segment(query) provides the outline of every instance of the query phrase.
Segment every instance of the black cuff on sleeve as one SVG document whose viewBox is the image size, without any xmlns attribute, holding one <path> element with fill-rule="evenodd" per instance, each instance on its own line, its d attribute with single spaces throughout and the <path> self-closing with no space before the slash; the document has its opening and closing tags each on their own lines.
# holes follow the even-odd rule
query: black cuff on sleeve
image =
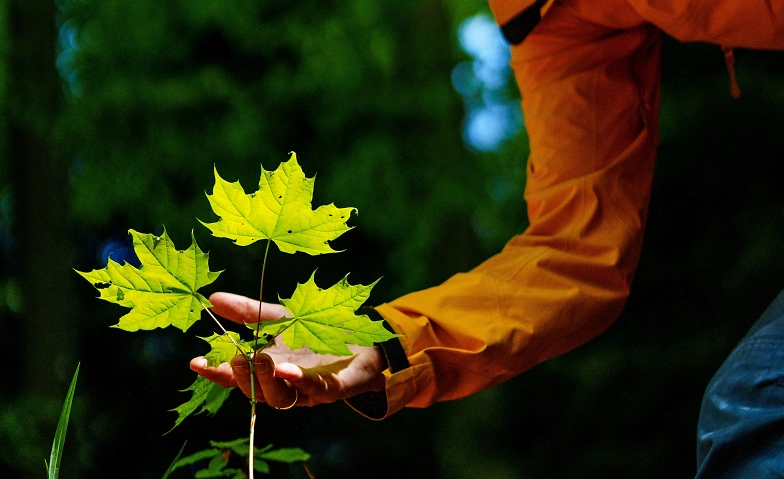
<svg viewBox="0 0 784 479">
<path fill-rule="evenodd" d="M 396 336 L 382 343 L 375 343 L 384 350 L 391 372 L 395 373 L 411 367 L 401 343 Z M 373 307 L 362 307 L 360 312 L 369 316 L 371 320 L 375 321 L 379 320 L 383 321 L 383 326 L 391 333 L 396 334 L 392 327 L 386 321 Z"/>
<path fill-rule="evenodd" d="M 381 420 L 388 414 L 388 404 L 386 395 L 386 391 L 372 391 L 363 393 L 345 400 L 351 407 L 373 420 Z M 395 373 L 410 367 L 410 364 L 403 348 L 398 338 L 395 337 L 382 343 L 376 343 L 376 346 L 382 348 L 386 357 L 388 366 L 391 372 Z M 382 320 L 384 328 L 391 332 L 396 334 L 394 330 L 374 308 L 370 307 L 361 307 L 358 312 L 367 315 L 374 321 Z"/>
<path fill-rule="evenodd" d="M 538 0 L 538 1 L 518 14 L 501 27 L 503 35 L 510 44 L 516 45 L 521 43 L 538 23 L 541 19 L 541 9 L 545 4 L 547 0 Z"/>
</svg>

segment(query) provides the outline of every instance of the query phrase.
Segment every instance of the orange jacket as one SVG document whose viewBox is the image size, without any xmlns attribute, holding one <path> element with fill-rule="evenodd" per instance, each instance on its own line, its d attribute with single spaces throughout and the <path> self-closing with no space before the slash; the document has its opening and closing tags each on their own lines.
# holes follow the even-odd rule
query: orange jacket
<svg viewBox="0 0 784 479">
<path fill-rule="evenodd" d="M 497 20 L 503 27 L 528 6 L 545 7 L 545 14 L 523 42 L 512 47 L 512 65 L 521 94 L 531 149 L 526 190 L 530 226 L 523 234 L 513 237 L 501 252 L 470 271 L 455 275 L 440 286 L 416 292 L 375 308 L 397 332 L 410 366 L 397 372 L 385 371 L 387 411 L 381 418 L 406 406 L 425 407 L 437 401 L 460 398 L 502 382 L 547 359 L 581 345 L 605 330 L 620 314 L 629 291 L 641 247 L 657 145 L 660 39 L 661 30 L 683 41 L 705 41 L 733 47 L 784 49 L 784 1 L 746 0 L 556 0 L 550 3 L 532 0 L 490 0 Z"/>
</svg>

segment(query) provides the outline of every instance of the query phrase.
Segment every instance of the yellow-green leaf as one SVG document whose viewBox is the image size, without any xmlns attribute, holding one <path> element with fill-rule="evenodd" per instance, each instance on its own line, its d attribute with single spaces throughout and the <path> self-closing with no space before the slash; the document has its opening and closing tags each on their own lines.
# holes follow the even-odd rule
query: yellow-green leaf
<svg viewBox="0 0 784 479">
<path fill-rule="evenodd" d="M 120 318 L 119 323 L 114 326 L 127 331 L 148 330 L 171 325 L 185 331 L 198 320 L 202 309 L 211 305 L 207 299 L 196 291 L 201 287 L 213 282 L 221 272 L 209 272 L 208 262 L 209 254 L 201 251 L 192 234 L 192 245 L 184 251 L 178 251 L 165 231 L 159 236 L 128 230 L 133 238 L 133 246 L 141 264 L 140 269 L 126 263 L 121 265 L 110 258 L 105 268 L 88 272 L 77 272 L 99 290 L 101 299 L 131 308 L 130 312 Z"/>
<path fill-rule="evenodd" d="M 178 412 L 178 417 L 174 425 L 166 434 L 178 426 L 189 416 L 194 413 L 199 414 L 206 412 L 211 416 L 215 414 L 219 410 L 234 388 L 225 388 L 198 375 L 195 382 L 190 386 L 180 392 L 192 392 L 192 396 L 188 401 L 170 411 Z"/>
<path fill-rule="evenodd" d="M 210 336 L 201 338 L 211 344 L 211 351 L 204 355 L 208 362 L 206 367 L 217 367 L 224 362 L 229 362 L 232 358 L 240 353 L 237 348 L 238 345 L 241 349 L 243 354 L 252 351 L 252 346 L 241 339 L 239 334 L 230 330 L 227 333 L 219 335 L 214 333 Z"/>
<path fill-rule="evenodd" d="M 260 240 L 268 239 L 274 241 L 282 252 L 291 253 L 300 251 L 313 255 L 336 252 L 328 243 L 350 229 L 346 222 L 354 208 L 338 208 L 332 204 L 321 206 L 312 211 L 313 186 L 315 178 L 307 178 L 298 164 L 296 154 L 292 153 L 289 160 L 280 164 L 275 171 L 262 170 L 258 191 L 246 194 L 239 182 L 230 183 L 221 178 L 216 169 L 213 194 L 207 196 L 213 210 L 221 219 L 214 223 L 203 223 L 215 236 L 231 239 L 238 245 L 245 246 Z"/>
<path fill-rule="evenodd" d="M 371 290 L 377 281 L 369 285 L 352 285 L 344 278 L 330 288 L 322 289 L 317 286 L 314 279 L 315 272 L 305 284 L 299 283 L 291 299 L 281 299 L 281 303 L 292 313 L 293 317 L 261 322 L 260 334 L 277 334 L 282 331 L 281 337 L 284 343 L 292 349 L 298 349 L 306 346 L 315 353 L 347 356 L 352 354 L 346 345 L 351 344 L 371 346 L 375 343 L 385 341 L 396 336 L 385 329 L 380 321 L 373 321 L 366 315 L 356 315 L 355 312 L 368 297 Z M 247 325 L 255 330 L 255 324 Z"/>
</svg>

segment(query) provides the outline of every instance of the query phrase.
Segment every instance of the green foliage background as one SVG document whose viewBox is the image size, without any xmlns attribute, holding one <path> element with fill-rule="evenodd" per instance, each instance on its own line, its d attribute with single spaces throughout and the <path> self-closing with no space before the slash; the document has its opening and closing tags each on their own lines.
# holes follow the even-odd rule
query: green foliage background
<svg viewBox="0 0 784 479">
<path fill-rule="evenodd" d="M 126 229 L 160 233 L 164 224 L 176 245 L 186 248 L 193 227 L 200 245 L 211 252 L 213 269 L 226 269 L 214 289 L 256 295 L 262 248 L 240 248 L 209 237 L 194 219 L 213 220 L 204 193 L 212 184 L 212 165 L 218 163 L 223 177 L 254 187 L 261 162 L 270 170 L 295 149 L 307 174 L 318 173 L 315 202 L 358 207 L 357 228 L 335 243 L 348 252 L 321 258 L 275 254 L 271 257 L 266 300 L 288 295 L 317 266 L 324 284 L 334 283 L 350 270 L 352 282 L 367 284 L 383 274 L 369 301 L 378 303 L 439 282 L 482 261 L 526 226 L 522 191 L 527 144 L 523 133 L 494 154 L 468 151 L 461 138 L 464 107 L 449 78 L 453 67 L 467 58 L 456 43 L 457 28 L 464 19 L 486 9 L 482 1 L 432 0 L 314 2 L 61 0 L 57 2 L 0 0 L 0 346 L 6 359 L 0 395 L 0 477 L 39 477 L 54 432 L 61 403 L 77 360 L 83 365 L 60 477 L 160 477 L 186 437 L 193 448 L 244 435 L 248 409 L 238 397 L 214 418 L 193 418 L 165 438 L 183 389 L 194 380 L 186 362 L 205 350 L 202 341 L 174 330 L 130 334 L 108 328 L 121 314 L 118 307 L 100 302 L 70 269 L 98 268 L 106 240 L 131 243 Z M 550 478 L 687 477 L 693 474 L 695 428 L 702 390 L 729 350 L 784 285 L 784 194 L 784 58 L 781 53 L 737 51 L 737 66 L 743 97 L 732 101 L 720 48 L 665 40 L 660 152 L 645 246 L 632 296 L 620 320 L 596 341 L 487 392 L 425 410 L 405 410 L 380 424 L 368 421 L 341 404 L 310 409 L 263 413 L 261 437 L 280 446 L 301 446 L 313 455 L 311 469 L 317 477 L 546 477 Z M 302 470 L 281 468 L 280 477 L 305 477 Z M 504 195 L 492 194 L 499 180 L 511 185 Z M 206 321 L 193 329 L 203 337 L 212 332 Z"/>
</svg>

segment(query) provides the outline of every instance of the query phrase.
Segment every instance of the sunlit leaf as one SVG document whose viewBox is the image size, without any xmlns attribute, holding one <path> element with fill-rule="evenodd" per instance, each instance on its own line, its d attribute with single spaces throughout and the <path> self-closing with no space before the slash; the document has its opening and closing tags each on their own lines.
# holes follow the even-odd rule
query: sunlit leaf
<svg viewBox="0 0 784 479">
<path fill-rule="evenodd" d="M 369 285 L 352 285 L 344 278 L 330 288 L 322 289 L 317 286 L 314 279 L 315 272 L 305 284 L 299 284 L 290 299 L 281 299 L 281 303 L 293 314 L 291 318 L 263 321 L 260 326 L 260 334 L 276 334 L 282 331 L 281 337 L 284 343 L 292 349 L 298 349 L 306 346 L 315 353 L 347 356 L 352 354 L 346 345 L 353 344 L 368 346 L 396 337 L 384 328 L 381 321 L 373 321 L 366 315 L 356 315 L 355 312 L 368 297 L 371 290 L 377 281 Z M 249 324 L 250 328 L 255 329 L 255 325 Z"/>
<path fill-rule="evenodd" d="M 232 358 L 240 353 L 237 348 L 238 345 L 243 353 L 250 353 L 252 350 L 252 345 L 243 341 L 238 333 L 229 330 L 228 332 L 220 335 L 214 334 L 208 337 L 200 338 L 210 343 L 211 349 L 208 353 L 203 356 L 208 360 L 207 367 L 217 367 L 224 362 L 229 362 Z"/>
<path fill-rule="evenodd" d="M 321 206 L 312 211 L 313 186 L 315 178 L 306 178 L 297 161 L 296 154 L 292 153 L 289 160 L 280 164 L 275 171 L 262 170 L 258 191 L 246 195 L 239 182 L 230 183 L 221 178 L 216 169 L 213 194 L 207 196 L 213 210 L 221 219 L 214 223 L 201 223 L 211 230 L 214 236 L 227 238 L 242 246 L 266 239 L 274 241 L 282 252 L 291 253 L 300 251 L 313 255 L 336 252 L 328 243 L 350 229 L 346 223 L 354 208 L 337 208 L 333 204 Z"/>
<path fill-rule="evenodd" d="M 185 331 L 200 318 L 201 309 L 212 306 L 207 299 L 196 291 L 200 288 L 213 282 L 221 272 L 209 272 L 208 262 L 209 254 L 201 251 L 192 234 L 192 245 L 184 251 L 177 250 L 165 231 L 159 236 L 144 234 L 130 230 L 135 251 L 141 263 L 140 269 L 126 263 L 121 265 L 110 258 L 105 268 L 88 272 L 77 272 L 99 290 L 101 299 L 131 308 L 130 312 L 123 316 L 115 327 L 128 331 L 148 330 L 171 325 Z"/>
</svg>

